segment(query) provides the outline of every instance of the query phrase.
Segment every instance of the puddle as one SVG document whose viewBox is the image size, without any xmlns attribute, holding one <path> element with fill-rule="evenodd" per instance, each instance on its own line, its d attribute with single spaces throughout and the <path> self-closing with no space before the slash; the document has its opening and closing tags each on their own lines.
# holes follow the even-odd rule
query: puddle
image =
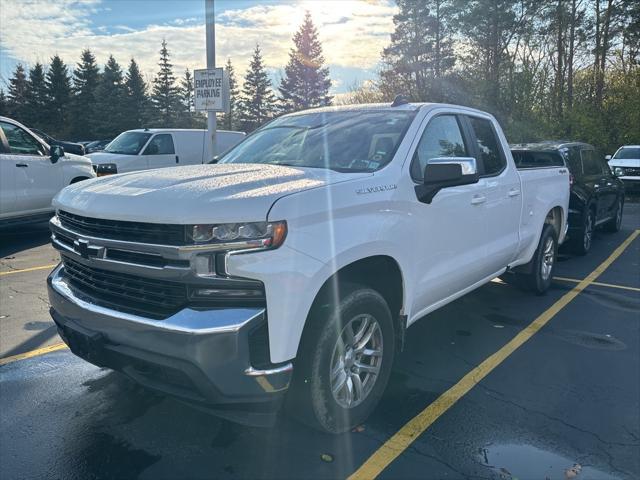
<svg viewBox="0 0 640 480">
<path fill-rule="evenodd" d="M 619 478 L 585 464 L 588 457 L 583 457 L 583 460 L 566 458 L 558 454 L 542 450 L 531 445 L 522 445 L 508 444 L 506 445 L 491 445 L 481 449 L 479 453 L 479 459 L 481 463 L 495 470 L 500 476 L 499 478 L 506 480 L 525 479 L 566 480 L 565 472 L 577 464 L 581 464 L 579 468 L 580 473 L 573 478 L 577 480 L 615 480 Z"/>
<path fill-rule="evenodd" d="M 614 337 L 608 334 L 599 334 L 591 332 L 572 330 L 563 330 L 559 331 L 555 331 L 554 335 L 567 342 L 588 348 L 606 350 L 622 350 L 627 348 L 626 344 Z"/>
</svg>

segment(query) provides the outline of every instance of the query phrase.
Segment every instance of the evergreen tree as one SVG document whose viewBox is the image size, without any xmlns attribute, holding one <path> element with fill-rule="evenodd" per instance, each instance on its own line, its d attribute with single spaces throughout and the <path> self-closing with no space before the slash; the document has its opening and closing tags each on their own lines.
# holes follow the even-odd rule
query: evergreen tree
<svg viewBox="0 0 640 480">
<path fill-rule="evenodd" d="M 123 76 L 121 68 L 113 56 L 110 55 L 99 82 L 96 92 L 97 99 L 96 110 L 100 114 L 96 116 L 95 133 L 99 138 L 113 138 L 123 131 L 126 113 L 125 108 L 127 100 Z"/>
<path fill-rule="evenodd" d="M 274 116 L 276 99 L 271 87 L 271 83 L 264 66 L 259 45 L 256 45 L 253 56 L 246 74 L 244 80 L 239 116 L 242 129 L 247 132 L 252 131 Z"/>
<path fill-rule="evenodd" d="M 7 101 L 6 96 L 3 89 L 1 87 L 0 90 L 0 116 L 6 116 L 8 115 L 7 108 Z"/>
<path fill-rule="evenodd" d="M 455 60 L 452 43 L 452 34 L 449 22 L 453 16 L 449 0 L 397 0 L 399 11 L 393 18 L 395 29 L 391 36 L 391 45 L 383 50 L 383 62 L 385 66 L 381 74 L 382 84 L 385 88 L 385 96 L 392 97 L 400 93 L 408 95 L 415 101 L 446 101 L 447 94 L 444 87 L 445 79 L 452 68 Z"/>
<path fill-rule="evenodd" d="M 18 64 L 12 77 L 10 78 L 8 86 L 7 105 L 8 112 L 11 117 L 19 121 L 26 123 L 27 119 L 25 118 L 26 108 L 26 103 L 27 87 L 28 83 L 24 68 L 22 64 Z"/>
<path fill-rule="evenodd" d="M 88 48 L 81 53 L 81 59 L 74 70 L 73 75 L 73 98 L 71 108 L 72 115 L 70 121 L 72 129 L 72 136 L 77 139 L 92 139 L 95 135 L 94 127 L 96 120 L 101 116 L 96 110 L 96 92 L 99 82 L 99 69 L 94 55 Z"/>
<path fill-rule="evenodd" d="M 181 127 L 188 128 L 193 128 L 194 120 L 194 105 L 193 92 L 194 88 L 192 75 L 188 68 L 187 68 L 180 83 L 180 111 L 179 113 L 180 119 L 179 123 Z"/>
<path fill-rule="evenodd" d="M 30 69 L 26 97 L 26 119 L 27 125 L 44 130 L 48 128 L 46 121 L 48 104 L 47 91 L 44 68 L 42 64 L 38 62 Z"/>
<path fill-rule="evenodd" d="M 48 110 L 47 121 L 47 133 L 55 137 L 64 137 L 69 133 L 69 129 L 67 121 L 69 114 L 69 107 L 71 95 L 71 87 L 70 78 L 67 67 L 57 53 L 52 59 L 51 63 L 46 75 L 46 86 Z"/>
<path fill-rule="evenodd" d="M 331 84 L 329 77 L 329 69 L 323 66 L 325 60 L 322 53 L 322 47 L 318 37 L 318 32 L 312 21 L 311 15 L 307 11 L 303 24 L 293 38 L 294 46 L 289 55 L 289 61 L 285 68 L 285 75 L 281 82 L 279 89 L 281 96 L 283 111 L 295 111 L 314 107 L 330 105 L 332 97 L 328 95 Z"/>
<path fill-rule="evenodd" d="M 222 118 L 222 128 L 228 130 L 233 130 L 238 128 L 238 100 L 239 91 L 234 69 L 230 57 L 226 64 L 226 70 L 229 80 L 229 112 L 224 114 Z"/>
<path fill-rule="evenodd" d="M 124 121 L 123 130 L 127 130 L 145 127 L 151 116 L 151 105 L 147 90 L 147 86 L 143 78 L 136 60 L 132 58 L 129 65 L 125 80 L 126 94 L 126 102 L 124 114 L 125 118 Z"/>
<path fill-rule="evenodd" d="M 176 79 L 173 73 L 173 66 L 170 62 L 170 56 L 167 47 L 167 42 L 163 40 L 160 52 L 160 60 L 159 64 L 160 69 L 153 82 L 152 100 L 158 116 L 158 122 L 161 127 L 168 127 L 172 125 L 175 120 L 180 109 L 180 97 L 179 88 L 175 87 Z"/>
</svg>

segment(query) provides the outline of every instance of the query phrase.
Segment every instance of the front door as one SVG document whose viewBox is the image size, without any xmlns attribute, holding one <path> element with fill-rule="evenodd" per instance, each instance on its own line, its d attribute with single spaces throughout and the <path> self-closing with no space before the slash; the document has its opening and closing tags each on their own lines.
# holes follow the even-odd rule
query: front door
<svg viewBox="0 0 640 480">
<path fill-rule="evenodd" d="M 173 138 L 171 134 L 167 133 L 157 134 L 150 140 L 143 153 L 147 160 L 149 169 L 170 167 L 180 165 L 178 155 L 176 155 Z"/>
<path fill-rule="evenodd" d="M 16 208 L 22 214 L 33 214 L 46 212 L 52 210 L 51 202 L 53 198 L 62 187 L 62 174 L 60 160 L 56 164 L 52 164 L 45 147 L 29 133 L 20 127 L 10 123 L 0 122 L 9 147 L 9 153 L 5 154 L 9 162 L 9 167 L 14 166 L 14 182 L 16 194 Z"/>
<path fill-rule="evenodd" d="M 475 184 L 445 188 L 437 193 L 429 205 L 416 200 L 412 205 L 411 217 L 415 223 L 415 243 L 424 253 L 415 255 L 414 276 L 416 286 L 412 309 L 413 315 L 421 315 L 442 301 L 484 278 L 486 271 L 481 264 L 486 254 L 486 223 L 484 219 L 486 196 L 486 181 L 482 180 Z M 423 182 L 424 169 L 430 159 L 446 157 L 471 157 L 469 142 L 463 136 L 459 118 L 452 114 L 443 114 L 431 118 L 421 134 L 420 140 L 412 157 L 410 172 L 413 181 L 418 184 Z"/>
</svg>

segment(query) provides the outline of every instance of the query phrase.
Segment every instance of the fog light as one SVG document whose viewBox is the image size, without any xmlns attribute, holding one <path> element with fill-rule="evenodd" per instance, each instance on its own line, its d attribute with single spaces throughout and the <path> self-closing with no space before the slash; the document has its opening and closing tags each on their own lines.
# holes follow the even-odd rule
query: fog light
<svg viewBox="0 0 640 480">
<path fill-rule="evenodd" d="M 196 255 L 193 260 L 193 268 L 195 271 L 196 275 L 201 276 L 207 277 L 216 275 L 215 262 L 215 255 Z"/>
</svg>

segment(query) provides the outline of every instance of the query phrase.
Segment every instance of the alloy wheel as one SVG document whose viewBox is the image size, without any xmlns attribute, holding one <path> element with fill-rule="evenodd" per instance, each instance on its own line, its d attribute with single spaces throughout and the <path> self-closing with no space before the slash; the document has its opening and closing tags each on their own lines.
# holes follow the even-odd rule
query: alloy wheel
<svg viewBox="0 0 640 480">
<path fill-rule="evenodd" d="M 585 221 L 584 233 L 583 238 L 583 247 L 585 252 L 589 250 L 592 242 L 593 232 L 593 215 L 589 212 Z"/>
<path fill-rule="evenodd" d="M 363 314 L 355 317 L 346 324 L 338 338 L 333 352 L 330 369 L 330 383 L 333 396 L 337 403 L 344 408 L 353 408 L 363 402 L 371 392 L 380 373 L 383 357 L 383 337 L 381 328 L 377 320 L 369 314 Z"/>
<path fill-rule="evenodd" d="M 544 281 L 548 280 L 552 273 L 553 267 L 555 260 L 555 247 L 553 238 L 548 237 L 544 245 L 544 248 L 542 254 L 541 272 L 541 276 Z"/>
</svg>

